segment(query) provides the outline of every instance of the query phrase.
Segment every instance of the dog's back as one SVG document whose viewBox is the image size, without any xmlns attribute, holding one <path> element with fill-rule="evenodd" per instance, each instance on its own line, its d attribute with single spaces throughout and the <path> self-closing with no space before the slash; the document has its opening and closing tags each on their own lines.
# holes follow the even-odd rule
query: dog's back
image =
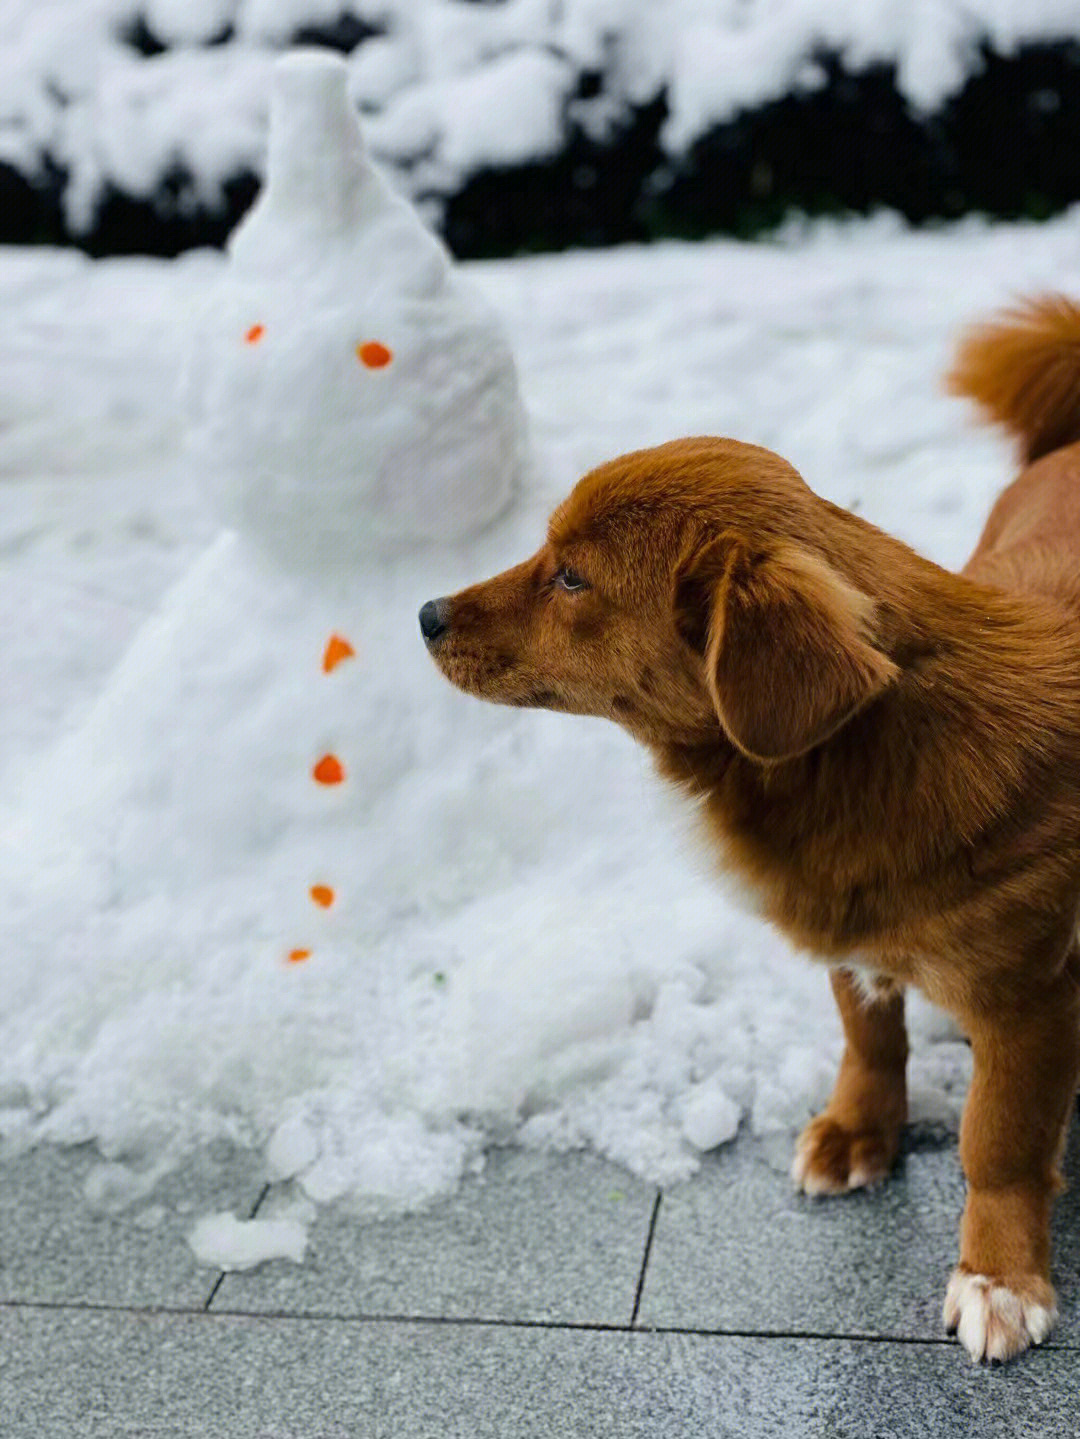
<svg viewBox="0 0 1080 1439">
<path fill-rule="evenodd" d="M 1050 296 L 1032 300 L 995 321 L 975 328 L 964 338 L 948 382 L 953 393 L 973 398 L 988 418 L 1004 426 L 1017 439 L 1024 470 L 997 500 L 965 572 L 974 578 L 1010 589 L 1049 594 L 1080 613 L 1080 306 L 1064 297 Z"/>
</svg>

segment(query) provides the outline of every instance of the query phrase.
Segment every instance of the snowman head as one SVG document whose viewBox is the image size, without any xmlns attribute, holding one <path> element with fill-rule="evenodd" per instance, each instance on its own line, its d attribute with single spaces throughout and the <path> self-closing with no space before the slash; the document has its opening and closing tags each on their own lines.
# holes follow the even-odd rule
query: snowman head
<svg viewBox="0 0 1080 1439">
<path fill-rule="evenodd" d="M 275 65 L 267 181 L 256 204 L 234 235 L 221 285 L 209 306 L 191 357 L 191 450 L 222 519 L 272 549 L 280 559 L 323 567 L 418 543 L 457 540 L 488 525 L 508 504 L 525 457 L 525 427 L 513 360 L 499 326 L 483 300 L 458 278 L 446 250 L 373 168 L 347 97 L 345 64 L 323 51 L 285 56 Z"/>
</svg>

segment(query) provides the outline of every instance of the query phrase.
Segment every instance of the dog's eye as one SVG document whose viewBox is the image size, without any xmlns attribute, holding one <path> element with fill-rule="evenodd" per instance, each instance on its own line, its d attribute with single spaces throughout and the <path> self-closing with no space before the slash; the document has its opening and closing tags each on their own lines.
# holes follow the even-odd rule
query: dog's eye
<svg viewBox="0 0 1080 1439">
<path fill-rule="evenodd" d="M 579 591 L 588 587 L 585 579 L 570 568 L 565 566 L 557 570 L 553 578 L 554 584 L 563 589 L 570 592 Z"/>
</svg>

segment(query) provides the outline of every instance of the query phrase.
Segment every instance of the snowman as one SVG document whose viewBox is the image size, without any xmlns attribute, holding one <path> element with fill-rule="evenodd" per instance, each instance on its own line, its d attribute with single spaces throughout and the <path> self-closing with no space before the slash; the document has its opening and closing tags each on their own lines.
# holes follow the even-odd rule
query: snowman
<svg viewBox="0 0 1080 1439">
<path fill-rule="evenodd" d="M 27 803 L 3 838 L 7 1013 L 20 1019 L 0 1034 L 15 1094 L 32 1071 L 53 1107 L 36 1133 L 70 1142 L 115 1121 L 117 1138 L 168 1126 L 175 1114 L 123 1119 L 126 1098 L 108 1088 L 141 1043 L 149 1066 L 172 1067 L 161 1095 L 205 1091 L 212 1041 L 198 1059 L 183 1057 L 189 1033 L 208 1034 L 216 996 L 228 993 L 234 1013 L 222 1017 L 217 1050 L 228 1050 L 230 1024 L 280 1030 L 282 976 L 359 963 L 386 930 L 408 918 L 457 849 L 462 780 L 419 784 L 418 775 L 462 711 L 433 679 L 416 636 L 417 560 L 439 574 L 471 568 L 522 490 L 529 451 L 512 355 L 491 311 L 456 271 L 445 249 L 373 168 L 347 98 L 345 65 L 326 53 L 291 52 L 274 69 L 267 184 L 231 242 L 219 285 L 196 325 L 186 389 L 191 414 L 189 456 L 223 530 L 147 622 L 84 722 L 42 761 Z M 277 1033 L 278 1057 L 262 1092 L 289 1093 L 288 1046 Z M 207 1110 L 228 1110 L 232 1080 L 224 1072 Z M 327 991 L 326 1046 L 336 1018 Z"/>
</svg>

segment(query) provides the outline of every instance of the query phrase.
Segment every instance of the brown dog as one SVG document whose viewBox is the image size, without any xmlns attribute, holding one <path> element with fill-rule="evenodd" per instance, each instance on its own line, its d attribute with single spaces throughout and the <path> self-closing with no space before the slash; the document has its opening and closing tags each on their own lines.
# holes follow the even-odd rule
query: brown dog
<svg viewBox="0 0 1080 1439">
<path fill-rule="evenodd" d="M 793 943 L 827 959 L 847 1042 L 833 1098 L 798 1140 L 793 1176 L 808 1193 L 843 1192 L 882 1178 L 893 1165 L 906 1112 L 903 986 L 914 985 L 955 1017 L 972 1042 L 974 1073 L 959 1142 L 968 1187 L 958 1264 L 948 1284 L 943 1316 L 974 1358 L 1004 1359 L 1045 1338 L 1055 1318 L 1048 1233 L 1063 1140 L 1080 1064 L 1080 442 L 1080 306 L 1046 299 L 967 339 L 951 382 L 1019 435 L 1027 468 L 996 503 L 976 551 L 961 575 L 945 571 L 871 525 L 820 498 L 775 454 L 727 439 L 691 438 L 621 457 L 585 476 L 551 518 L 546 544 L 526 563 L 421 610 L 421 627 L 436 663 L 456 686 L 491 701 L 612 717 L 652 750 L 660 773 L 700 800 L 712 840 Z"/>
</svg>

